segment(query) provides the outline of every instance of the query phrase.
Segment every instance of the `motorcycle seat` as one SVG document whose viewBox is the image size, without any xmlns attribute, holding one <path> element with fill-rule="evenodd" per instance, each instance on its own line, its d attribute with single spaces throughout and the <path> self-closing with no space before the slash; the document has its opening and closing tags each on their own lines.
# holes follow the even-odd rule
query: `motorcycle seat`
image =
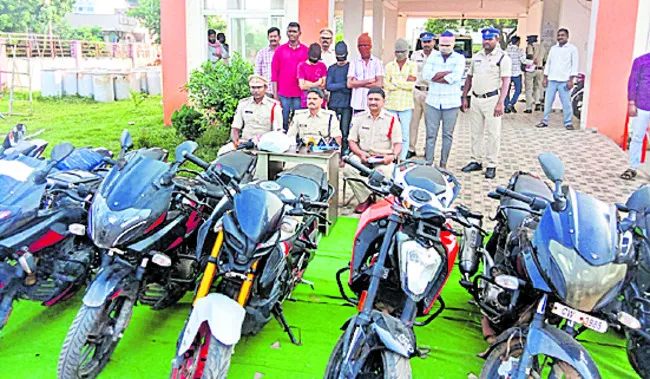
<svg viewBox="0 0 650 379">
<path fill-rule="evenodd" d="M 138 150 L 138 153 L 147 158 L 160 161 L 164 161 L 167 157 L 168 155 L 168 151 L 164 149 L 158 148 L 151 148 L 147 149 L 142 149 Z"/>
<path fill-rule="evenodd" d="M 249 154 L 239 151 L 232 151 L 218 157 L 213 163 L 221 165 L 224 172 L 240 183 L 246 174 L 251 171 L 256 162 L 256 158 Z"/>
<path fill-rule="evenodd" d="M 427 166 L 419 166 L 406 173 L 404 179 L 407 185 L 417 187 L 423 189 L 436 195 L 438 195 L 445 192 L 447 188 L 447 182 L 443 174 L 435 168 Z"/>
<path fill-rule="evenodd" d="M 328 183 L 324 170 L 317 166 L 312 164 L 300 164 L 280 173 L 276 182 L 281 185 L 291 190 L 295 196 L 304 195 L 314 201 L 321 200 L 321 194 L 328 192 Z"/>
<path fill-rule="evenodd" d="M 102 178 L 101 176 L 87 171 L 76 169 L 71 170 L 63 171 L 56 172 L 49 175 L 48 179 L 51 179 L 55 181 L 65 183 L 77 185 L 100 181 Z"/>
<path fill-rule="evenodd" d="M 527 174 L 518 175 L 513 190 L 516 192 L 526 195 L 544 198 L 550 202 L 553 198 L 553 194 L 551 190 L 546 184 L 545 182 L 538 178 Z M 505 212 L 507 216 L 509 229 L 514 230 L 519 227 L 525 218 L 530 215 L 530 213 L 522 210 L 512 209 L 506 209 Z M 513 206 L 525 209 L 530 209 L 529 205 L 520 201 L 510 198 L 505 198 L 501 203 L 502 206 Z"/>
</svg>

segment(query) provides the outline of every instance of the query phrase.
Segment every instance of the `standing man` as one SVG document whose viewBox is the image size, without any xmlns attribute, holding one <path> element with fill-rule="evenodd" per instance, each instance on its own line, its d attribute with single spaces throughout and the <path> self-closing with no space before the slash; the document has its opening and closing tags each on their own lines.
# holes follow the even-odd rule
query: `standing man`
<svg viewBox="0 0 650 379">
<path fill-rule="evenodd" d="M 354 116 L 351 127 L 348 142 L 353 155 L 351 159 L 358 161 L 381 172 L 384 176 L 392 178 L 393 174 L 394 163 L 402 148 L 401 126 L 397 116 L 383 109 L 385 98 L 385 92 L 379 88 L 373 88 L 368 91 L 367 101 L 369 110 L 361 112 Z M 374 200 L 369 189 L 361 183 L 349 182 L 351 188 L 359 203 L 355 209 L 355 213 L 362 213 L 373 204 Z M 345 178 L 362 178 L 359 172 L 350 166 L 346 165 L 343 172 Z"/>
<path fill-rule="evenodd" d="M 273 56 L 271 73 L 272 77 L 272 86 L 275 100 L 279 100 L 282 106 L 283 120 L 283 127 L 286 132 L 291 116 L 295 110 L 300 109 L 302 91 L 299 86 L 297 75 L 297 70 L 298 64 L 308 59 L 308 48 L 299 41 L 301 33 L 300 25 L 296 22 L 289 22 L 287 29 L 287 36 L 289 41 L 285 44 L 279 46 L 276 50 Z"/>
<path fill-rule="evenodd" d="M 276 27 L 271 27 L 267 32 L 267 37 L 269 42 L 268 46 L 261 49 L 257 54 L 255 61 L 254 73 L 265 78 L 269 82 L 271 82 L 271 68 L 273 56 L 281 40 L 280 29 Z M 274 96 L 273 88 L 269 88 L 266 95 Z"/>
<path fill-rule="evenodd" d="M 331 46 L 333 39 L 334 35 L 331 29 L 324 28 L 320 30 L 320 42 L 322 53 L 321 57 L 326 66 L 329 67 L 336 63 L 335 52 L 331 50 Z"/>
<path fill-rule="evenodd" d="M 648 126 L 650 123 L 650 52 L 635 59 L 632 68 L 628 83 L 628 114 L 631 119 L 632 133 L 632 139 L 630 144 L 629 163 L 629 167 L 620 177 L 626 180 L 630 180 L 637 176 L 637 170 L 641 162 L 642 149 L 644 137 L 647 135 Z"/>
<path fill-rule="evenodd" d="M 226 42 L 226 38 L 224 33 L 222 32 L 221 32 L 216 35 L 216 37 L 218 41 L 221 45 L 222 51 L 222 58 L 226 64 L 227 62 L 228 64 L 228 60 L 230 57 L 229 50 L 229 46 Z"/>
<path fill-rule="evenodd" d="M 548 127 L 548 120 L 556 94 L 558 92 L 562 104 L 564 119 L 564 125 L 567 130 L 574 130 L 572 123 L 573 111 L 571 103 L 570 92 L 574 85 L 574 80 L 578 73 L 578 49 L 572 44 L 568 43 L 569 33 L 567 29 L 562 28 L 558 30 L 557 37 L 558 44 L 551 46 L 544 71 L 543 85 L 546 89 L 544 111 L 544 118 L 536 127 L 541 128 Z"/>
<path fill-rule="evenodd" d="M 425 78 L 421 75 L 425 63 L 432 52 L 434 47 L 434 34 L 430 32 L 426 31 L 420 34 L 420 39 L 423 50 L 416 50 L 411 56 L 411 60 L 415 61 L 418 71 L 418 77 L 413 94 L 414 96 L 414 109 L 410 125 L 409 142 L 407 155 L 407 159 L 416 156 L 416 146 L 418 138 L 418 132 L 421 119 L 424 114 L 426 99 L 431 78 Z"/>
<path fill-rule="evenodd" d="M 383 65 L 380 59 L 371 54 L 372 45 L 372 41 L 367 32 L 358 36 L 358 48 L 360 56 L 351 62 L 349 69 L 347 86 L 352 89 L 351 106 L 355 113 L 361 112 L 366 109 L 369 90 L 373 88 L 382 88 L 384 77 Z"/>
<path fill-rule="evenodd" d="M 422 71 L 422 77 L 429 78 L 429 88 L 425 106 L 426 110 L 425 116 L 426 120 L 426 144 L 425 155 L 427 164 L 432 166 L 434 158 L 436 141 L 441 122 L 442 124 L 442 152 L 440 160 L 440 167 L 446 170 L 453 139 L 453 134 L 461 102 L 461 90 L 462 78 L 465 68 L 465 56 L 454 51 L 455 38 L 453 33 L 446 31 L 439 37 L 439 50 L 431 53 Z"/>
<path fill-rule="evenodd" d="M 414 104 L 413 90 L 417 79 L 417 67 L 415 62 L 408 59 L 408 42 L 403 39 L 398 39 L 395 43 L 395 59 L 386 65 L 385 73 L 386 109 L 398 116 L 402 129 L 402 146 L 409 146 L 409 130 Z M 406 160 L 407 152 L 406 148 L 401 151 L 399 158 L 402 161 Z"/>
<path fill-rule="evenodd" d="M 223 50 L 221 44 L 216 37 L 216 31 L 212 29 L 208 29 L 208 60 L 212 62 L 217 62 L 222 58 L 223 54 Z"/>
<path fill-rule="evenodd" d="M 330 139 L 330 137 L 335 139 L 339 146 L 341 146 L 342 140 L 342 135 L 336 113 L 330 110 L 322 109 L 324 98 L 324 93 L 319 87 L 312 87 L 307 92 L 307 109 L 297 111 L 293 119 L 287 132 L 287 136 L 292 138 L 299 137 L 304 141 L 314 139 L 317 143 L 320 138 Z"/>
<path fill-rule="evenodd" d="M 465 172 L 482 171 L 483 167 L 482 163 L 485 158 L 487 168 L 485 174 L 485 178 L 492 179 L 496 176 L 500 143 L 500 136 L 505 96 L 510 84 L 512 62 L 510 58 L 499 46 L 500 30 L 491 27 L 482 29 L 483 49 L 474 55 L 467 76 L 463 93 L 462 102 L 463 111 L 471 110 L 469 114 L 471 129 L 471 162 L 461 170 Z M 471 102 L 471 108 L 467 97 L 471 90 L 472 95 Z"/>
<path fill-rule="evenodd" d="M 528 64 L 532 64 L 532 60 L 527 60 L 525 55 L 520 46 L 520 37 L 514 35 L 511 39 L 511 44 L 507 47 L 506 51 L 512 62 L 512 70 L 511 83 L 513 83 L 515 88 L 515 92 L 512 98 L 510 98 L 510 87 L 508 89 L 505 100 L 505 113 L 517 113 L 515 106 L 521 93 L 522 87 L 522 67 Z"/>
<path fill-rule="evenodd" d="M 334 111 L 339 119 L 342 136 L 341 155 L 347 155 L 349 151 L 347 142 L 350 124 L 352 117 L 352 109 L 350 105 L 351 95 L 351 90 L 347 85 L 347 77 L 350 65 L 347 60 L 348 50 L 346 43 L 340 40 L 335 47 L 335 51 L 337 63 L 329 67 L 326 82 L 326 89 L 330 92 L 329 109 Z"/>
<path fill-rule="evenodd" d="M 538 39 L 538 35 L 529 35 L 527 38 L 526 57 L 528 60 L 532 60 L 532 64 L 526 65 L 525 81 L 526 110 L 523 112 L 528 114 L 532 113 L 534 105 L 536 111 L 542 110 L 540 100 L 541 102 L 541 95 L 542 81 L 546 51 L 543 45 L 537 43 Z"/>
</svg>

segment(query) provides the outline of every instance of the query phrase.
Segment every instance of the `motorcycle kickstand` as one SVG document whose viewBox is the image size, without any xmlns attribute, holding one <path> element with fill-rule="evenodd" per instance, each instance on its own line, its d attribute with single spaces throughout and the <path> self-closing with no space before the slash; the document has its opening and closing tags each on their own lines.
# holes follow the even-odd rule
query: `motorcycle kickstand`
<svg viewBox="0 0 650 379">
<path fill-rule="evenodd" d="M 289 326 L 283 313 L 282 304 L 278 303 L 272 308 L 272 313 L 278 321 L 283 329 L 288 335 L 291 341 L 295 345 L 300 346 L 302 345 L 301 338 L 301 331 L 299 328 L 295 328 L 298 330 L 299 340 L 296 339 L 293 333 L 291 325 Z"/>
</svg>

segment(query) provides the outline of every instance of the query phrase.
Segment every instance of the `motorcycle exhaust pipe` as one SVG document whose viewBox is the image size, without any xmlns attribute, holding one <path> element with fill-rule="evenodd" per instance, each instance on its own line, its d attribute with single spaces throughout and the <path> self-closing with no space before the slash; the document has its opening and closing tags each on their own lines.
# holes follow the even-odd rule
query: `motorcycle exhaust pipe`
<svg viewBox="0 0 650 379">
<path fill-rule="evenodd" d="M 483 238 L 480 232 L 480 228 L 482 223 L 481 220 L 471 219 L 470 222 L 476 226 L 470 227 L 465 227 L 462 239 L 463 242 L 459 258 L 459 268 L 463 277 L 467 279 L 477 273 L 479 264 L 479 249 L 482 249 Z"/>
</svg>

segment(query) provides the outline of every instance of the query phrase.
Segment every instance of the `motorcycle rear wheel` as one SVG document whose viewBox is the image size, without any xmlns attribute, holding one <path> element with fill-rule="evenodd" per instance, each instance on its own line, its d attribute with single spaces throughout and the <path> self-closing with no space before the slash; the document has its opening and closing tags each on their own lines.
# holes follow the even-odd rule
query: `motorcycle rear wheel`
<svg viewBox="0 0 650 379">
<path fill-rule="evenodd" d="M 183 358 L 178 368 L 174 368 L 170 377 L 172 379 L 225 379 L 228 373 L 232 354 L 232 346 L 227 346 L 218 341 L 211 333 L 206 322 L 199 329 L 189 350 L 183 353 Z M 183 334 L 181 333 L 181 339 Z"/>
<path fill-rule="evenodd" d="M 77 314 L 66 336 L 60 355 L 58 365 L 58 379 L 94 378 L 99 375 L 110 359 L 119 341 L 113 339 L 114 333 L 108 332 L 115 326 L 117 319 L 121 316 L 130 319 L 133 309 L 133 303 L 128 301 L 125 296 L 106 301 L 103 306 L 95 307 L 90 307 L 83 305 Z M 128 312 L 123 316 L 121 312 Z"/>
<path fill-rule="evenodd" d="M 374 351 L 367 359 L 360 374 L 365 374 L 364 377 L 371 377 L 389 379 L 408 379 L 412 378 L 412 370 L 410 364 L 410 360 L 388 350 Z M 343 349 L 345 334 L 343 334 L 337 342 L 330 356 L 325 372 L 325 379 L 338 379 L 340 371 L 340 366 L 344 353 Z"/>
<path fill-rule="evenodd" d="M 480 379 L 501 379 L 509 378 L 512 373 L 509 371 L 504 374 L 501 372 L 508 370 L 506 364 L 511 365 L 510 369 L 513 368 L 511 359 L 518 363 L 518 358 L 521 354 L 525 343 L 525 338 L 514 338 L 510 341 L 505 341 L 496 345 L 487 358 L 482 368 L 480 375 Z M 563 361 L 559 361 L 554 364 L 555 374 L 554 378 L 577 379 L 582 379 L 582 376 L 572 367 L 567 363 Z M 541 378 L 541 373 L 539 373 L 539 364 L 536 358 L 533 359 L 534 365 L 533 369 L 537 376 L 529 375 L 529 378 Z"/>
</svg>

